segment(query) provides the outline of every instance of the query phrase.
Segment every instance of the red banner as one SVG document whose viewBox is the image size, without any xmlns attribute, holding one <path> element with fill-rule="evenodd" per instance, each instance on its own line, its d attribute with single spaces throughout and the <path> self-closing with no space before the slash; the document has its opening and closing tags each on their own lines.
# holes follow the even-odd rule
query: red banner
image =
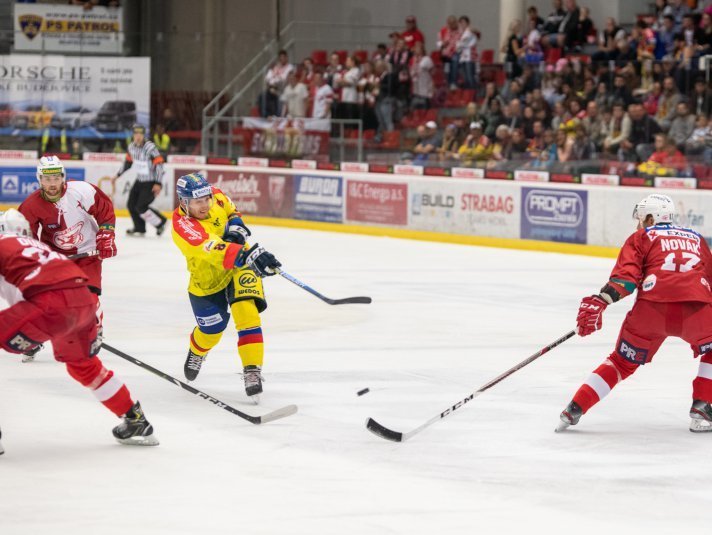
<svg viewBox="0 0 712 535">
<path fill-rule="evenodd" d="M 271 217 L 294 218 L 294 188 L 292 176 L 277 172 L 243 172 L 223 170 L 207 170 L 206 177 L 210 183 L 222 190 L 235 204 L 238 210 L 247 216 L 252 215 Z M 175 176 L 180 176 L 192 172 L 194 170 L 176 169 Z"/>
<path fill-rule="evenodd" d="M 408 188 L 407 184 L 402 184 L 349 180 L 347 187 L 346 220 L 372 223 L 398 225 L 406 225 L 408 215 L 407 208 Z"/>
</svg>

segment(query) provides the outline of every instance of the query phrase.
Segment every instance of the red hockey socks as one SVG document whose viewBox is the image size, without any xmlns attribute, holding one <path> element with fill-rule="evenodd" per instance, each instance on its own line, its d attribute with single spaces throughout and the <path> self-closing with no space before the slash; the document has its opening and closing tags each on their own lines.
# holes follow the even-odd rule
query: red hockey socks
<svg viewBox="0 0 712 535">
<path fill-rule="evenodd" d="M 712 403 L 712 353 L 709 352 L 702 355 L 698 370 L 698 375 L 693 381 L 693 399 L 700 400 Z"/>
<path fill-rule="evenodd" d="M 639 366 L 626 361 L 615 352 L 614 352 L 592 373 L 586 381 L 579 389 L 574 396 L 573 401 L 577 403 L 585 413 L 594 405 L 606 396 L 618 383 L 631 375 Z"/>
<path fill-rule="evenodd" d="M 123 416 L 134 404 L 127 388 L 123 382 L 114 375 L 113 371 L 106 369 L 98 357 L 94 357 L 76 362 L 66 363 L 68 374 L 84 386 L 90 389 L 97 399 L 117 416 Z"/>
</svg>

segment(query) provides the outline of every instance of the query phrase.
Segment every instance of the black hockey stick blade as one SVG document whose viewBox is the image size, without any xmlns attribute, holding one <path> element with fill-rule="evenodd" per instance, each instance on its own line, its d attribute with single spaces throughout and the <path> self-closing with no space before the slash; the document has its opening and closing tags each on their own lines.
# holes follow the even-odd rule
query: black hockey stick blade
<svg viewBox="0 0 712 535">
<path fill-rule="evenodd" d="M 365 296 L 358 296 L 356 297 L 351 297 L 339 299 L 330 299 L 326 298 L 324 299 L 327 303 L 331 305 L 350 304 L 368 304 L 372 303 L 372 298 Z"/>
<path fill-rule="evenodd" d="M 395 442 L 402 442 L 403 438 L 403 433 L 391 430 L 392 429 L 387 428 L 372 418 L 369 418 L 366 423 L 367 429 L 376 435 L 387 440 Z"/>
<path fill-rule="evenodd" d="M 363 296 L 351 297 L 339 299 L 332 299 L 323 295 L 298 279 L 282 270 L 276 270 L 279 275 L 323 301 L 330 305 L 353 304 L 370 304 L 372 301 L 371 297 Z"/>
<path fill-rule="evenodd" d="M 221 401 L 202 391 L 195 388 L 160 370 L 105 343 L 102 343 L 102 347 L 108 351 L 145 369 L 156 375 L 197 396 L 208 401 L 221 408 L 253 424 L 258 425 L 286 417 L 295 414 L 298 409 L 296 405 L 289 405 L 259 416 L 256 416 L 245 413 Z"/>
<path fill-rule="evenodd" d="M 100 251 L 94 250 L 92 251 L 70 255 L 67 258 L 71 260 L 76 260 L 84 258 L 98 256 Z"/>
</svg>

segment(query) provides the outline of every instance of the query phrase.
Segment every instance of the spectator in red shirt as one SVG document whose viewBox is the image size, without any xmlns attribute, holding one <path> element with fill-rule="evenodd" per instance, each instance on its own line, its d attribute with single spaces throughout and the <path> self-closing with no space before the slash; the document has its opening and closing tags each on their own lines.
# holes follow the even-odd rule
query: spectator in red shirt
<svg viewBox="0 0 712 535">
<path fill-rule="evenodd" d="M 421 31 L 417 28 L 417 24 L 415 16 L 410 15 L 405 19 L 406 29 L 401 33 L 400 37 L 404 40 L 406 45 L 408 49 L 412 50 L 416 42 L 420 42 L 424 44 L 424 37 Z"/>
<path fill-rule="evenodd" d="M 652 162 L 662 167 L 680 170 L 685 170 L 688 165 L 686 158 L 677 148 L 675 142 L 666 135 L 661 133 L 655 136 L 655 151 L 647 162 Z"/>
</svg>

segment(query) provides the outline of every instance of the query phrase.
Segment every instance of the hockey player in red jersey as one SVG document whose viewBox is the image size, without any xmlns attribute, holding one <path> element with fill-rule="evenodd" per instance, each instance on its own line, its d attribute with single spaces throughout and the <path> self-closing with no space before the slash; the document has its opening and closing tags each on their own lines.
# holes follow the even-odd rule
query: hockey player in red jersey
<svg viewBox="0 0 712 535">
<path fill-rule="evenodd" d="M 95 312 L 97 296 L 88 289 L 87 276 L 71 261 L 31 237 L 30 227 L 23 215 L 14 209 L 0 214 L 0 296 L 10 303 L 10 307 L 0 311 L 0 348 L 13 353 L 23 353 L 42 342 L 51 341 L 56 361 L 65 363 L 70 376 L 89 389 L 102 404 L 124 420 L 112 430 L 115 437 L 121 444 L 138 445 L 158 445 L 152 426 L 146 419 L 138 401 L 134 402 L 126 386 L 111 370 L 106 369 L 97 355 L 99 348 L 96 340 L 97 328 Z"/>
<path fill-rule="evenodd" d="M 575 394 L 572 401 L 561 414 L 558 432 L 578 423 L 582 415 L 603 398 L 619 383 L 652 359 L 662 343 L 669 336 L 679 337 L 690 344 L 695 357 L 700 356 L 699 372 L 693 382 L 690 430 L 694 432 L 712 432 L 712 289 L 712 255 L 705 239 L 693 230 L 674 225 L 675 208 L 672 199 L 665 195 L 651 194 L 636 205 L 634 216 L 638 221 L 638 230 L 627 239 L 621 250 L 609 280 L 599 294 L 584 298 L 581 302 L 577 318 L 577 331 L 580 336 L 586 336 L 601 328 L 603 313 L 607 306 L 638 290 L 636 302 L 624 320 L 614 351 L 591 375 Z"/>
<path fill-rule="evenodd" d="M 56 156 L 47 156 L 40 159 L 37 169 L 37 178 L 41 187 L 34 192 L 20 205 L 19 210 L 29 222 L 33 236 L 49 246 L 52 250 L 68 255 L 98 251 L 98 256 L 80 259 L 76 261 L 89 278 L 89 289 L 98 295 L 101 295 L 101 274 L 102 260 L 117 255 L 114 233 L 116 219 L 112 201 L 106 194 L 91 184 L 81 181 L 67 182 L 64 166 Z"/>
<path fill-rule="evenodd" d="M 101 281 L 102 261 L 116 255 L 117 251 L 115 241 L 115 216 L 113 204 L 110 198 L 95 186 L 83 181 L 75 181 L 67 182 L 64 166 L 56 156 L 47 156 L 41 158 L 37 167 L 37 177 L 40 188 L 34 192 L 20 205 L 19 210 L 29 222 L 33 237 L 48 245 L 52 250 L 68 255 L 97 251 L 99 255 L 76 259 L 77 264 L 89 278 L 88 289 L 101 296 Z M 100 308 L 96 313 L 101 324 L 102 314 Z M 32 359 L 34 355 L 28 355 L 24 362 Z"/>
</svg>

